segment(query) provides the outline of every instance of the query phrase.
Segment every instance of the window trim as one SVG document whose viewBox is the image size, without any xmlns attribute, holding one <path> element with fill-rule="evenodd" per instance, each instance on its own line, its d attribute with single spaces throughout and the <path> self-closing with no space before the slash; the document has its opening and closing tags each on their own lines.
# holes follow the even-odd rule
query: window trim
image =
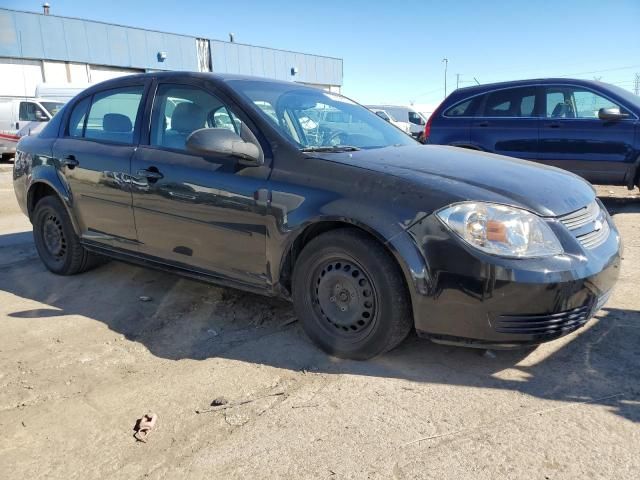
<svg viewBox="0 0 640 480">
<path fill-rule="evenodd" d="M 466 97 L 453 104 L 441 113 L 439 117 L 451 119 L 537 119 L 539 120 L 549 118 L 545 116 L 519 117 L 487 117 L 483 115 L 448 116 L 445 112 L 461 103 L 483 95 L 487 95 L 494 92 L 509 89 L 527 87 L 536 87 L 542 90 L 542 95 L 545 95 L 544 89 L 551 87 L 569 87 L 585 89 L 603 97 L 617 104 L 621 104 L 631 115 L 629 118 L 617 120 L 620 121 L 638 120 L 640 118 L 623 102 L 615 101 L 607 95 L 597 91 L 590 87 L 585 86 L 572 83 L 535 83 L 533 84 L 514 85 L 505 87 L 501 87 L 488 90 Z M 587 120 L 585 121 L 602 120 L 590 118 L 576 118 L 574 119 L 556 119 L 559 120 Z M 485 99 L 481 100 L 482 106 L 480 110 L 484 112 L 484 105 Z M 545 115 L 546 113 L 546 104 L 545 106 Z"/>
</svg>

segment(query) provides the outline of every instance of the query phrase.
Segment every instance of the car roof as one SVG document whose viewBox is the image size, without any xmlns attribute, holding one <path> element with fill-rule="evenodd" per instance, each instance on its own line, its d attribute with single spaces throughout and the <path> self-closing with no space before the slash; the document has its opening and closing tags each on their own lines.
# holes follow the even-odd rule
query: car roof
<svg viewBox="0 0 640 480">
<path fill-rule="evenodd" d="M 542 78 L 528 79 L 509 81 L 490 83 L 470 86 L 457 89 L 453 93 L 466 95 L 485 92 L 486 91 L 504 88 L 513 87 L 533 85 L 539 85 L 556 84 L 560 83 L 565 84 L 574 84 L 596 88 L 606 87 L 607 83 L 591 80 L 577 79 L 562 77 L 557 77 L 555 78 Z"/>
</svg>

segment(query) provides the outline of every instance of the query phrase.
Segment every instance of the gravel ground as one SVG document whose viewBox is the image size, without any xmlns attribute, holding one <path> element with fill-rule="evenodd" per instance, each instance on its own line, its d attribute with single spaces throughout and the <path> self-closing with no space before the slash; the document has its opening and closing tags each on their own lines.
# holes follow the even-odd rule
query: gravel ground
<svg viewBox="0 0 640 480">
<path fill-rule="evenodd" d="M 399 349 L 367 363 L 340 360 L 323 355 L 307 339 L 286 303 L 114 262 L 77 277 L 57 277 L 47 272 L 35 255 L 28 221 L 19 211 L 12 193 L 10 165 L 0 167 L 0 479 L 79 478 L 212 478 L 497 479 L 637 478 L 640 470 L 640 300 L 636 267 L 640 262 L 640 195 L 615 186 L 598 189 L 621 231 L 626 246 L 621 279 L 610 302 L 584 329 L 535 349 L 484 354 L 480 351 L 435 345 L 412 336 Z M 156 412 L 159 422 L 146 443 L 137 443 L 132 436 L 135 420 L 148 411 Z M 226 398 L 229 408 L 210 411 L 213 398 Z"/>
</svg>

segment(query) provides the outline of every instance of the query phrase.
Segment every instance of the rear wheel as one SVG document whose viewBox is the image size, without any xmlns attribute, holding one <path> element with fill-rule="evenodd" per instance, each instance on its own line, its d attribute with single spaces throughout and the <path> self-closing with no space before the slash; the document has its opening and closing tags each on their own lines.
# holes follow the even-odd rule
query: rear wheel
<svg viewBox="0 0 640 480">
<path fill-rule="evenodd" d="M 409 297 L 398 265 L 385 249 L 375 240 L 364 233 L 354 229 L 340 229 L 320 235 L 306 245 L 295 265 L 292 285 L 295 310 L 310 338 L 325 351 L 336 356 L 355 359 L 367 359 L 394 348 L 408 335 L 413 324 Z"/>
<path fill-rule="evenodd" d="M 89 252 L 80 244 L 79 239 L 76 235 L 67 212 L 61 201 L 56 196 L 47 196 L 38 201 L 32 215 L 34 240 L 36 248 L 41 259 L 45 265 L 51 272 L 61 275 L 71 275 L 85 271 L 102 262 L 103 258 Z"/>
</svg>

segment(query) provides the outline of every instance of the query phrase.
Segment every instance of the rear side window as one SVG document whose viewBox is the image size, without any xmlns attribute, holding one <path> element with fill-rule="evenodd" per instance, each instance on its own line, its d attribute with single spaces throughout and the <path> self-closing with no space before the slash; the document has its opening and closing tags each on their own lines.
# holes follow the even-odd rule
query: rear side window
<svg viewBox="0 0 640 480">
<path fill-rule="evenodd" d="M 445 116 L 451 117 L 455 117 L 472 116 L 474 115 L 481 97 L 476 97 L 457 104 L 445 111 Z"/>
<path fill-rule="evenodd" d="M 484 109 L 484 116 L 489 117 L 530 117 L 534 116 L 535 109 L 536 87 L 526 87 L 524 88 L 516 88 L 496 91 L 488 94 Z"/>
<path fill-rule="evenodd" d="M 68 136 L 77 138 L 83 136 L 86 115 L 90 104 L 91 97 L 86 97 L 75 105 L 70 115 L 68 129 Z"/>
<path fill-rule="evenodd" d="M 107 141 L 116 143 L 133 144 L 134 127 L 142 98 L 144 86 L 140 85 L 113 89 L 95 94 L 90 108 L 85 127 L 84 138 Z"/>
</svg>

